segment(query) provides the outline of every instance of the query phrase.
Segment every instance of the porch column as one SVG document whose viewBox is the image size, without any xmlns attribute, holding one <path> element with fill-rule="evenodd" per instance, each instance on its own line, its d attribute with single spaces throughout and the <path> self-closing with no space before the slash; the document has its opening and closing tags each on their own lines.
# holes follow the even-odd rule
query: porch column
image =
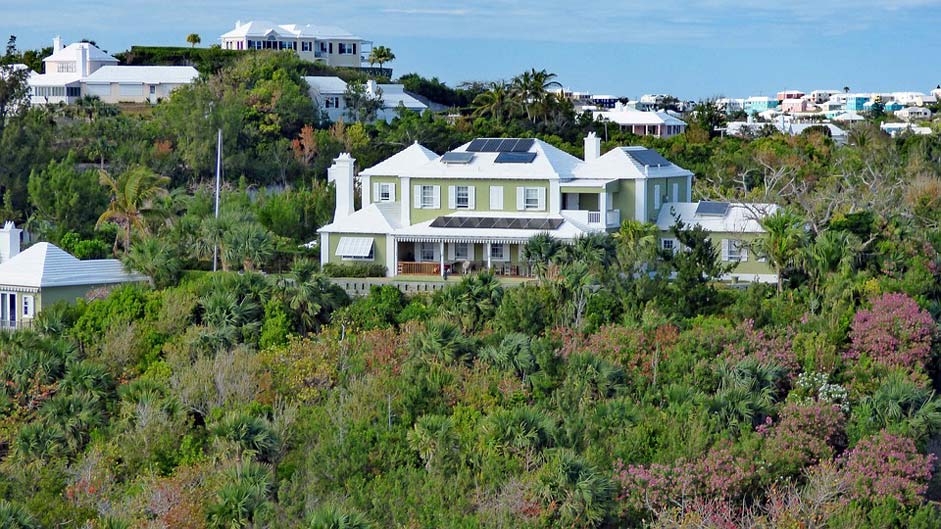
<svg viewBox="0 0 941 529">
<path fill-rule="evenodd" d="M 440 273 L 442 277 L 445 277 L 445 260 L 444 258 L 445 244 L 442 240 L 439 244 L 439 259 Z"/>
<path fill-rule="evenodd" d="M 608 192 L 604 191 L 601 193 L 599 193 L 599 206 L 600 212 L 601 222 L 603 226 L 607 227 L 607 212 L 609 208 L 609 196 Z"/>
<path fill-rule="evenodd" d="M 489 271 L 492 267 L 491 258 L 492 250 L 491 252 L 491 247 L 492 243 L 488 241 L 485 245 L 486 260 L 487 264 L 487 268 Z"/>
</svg>

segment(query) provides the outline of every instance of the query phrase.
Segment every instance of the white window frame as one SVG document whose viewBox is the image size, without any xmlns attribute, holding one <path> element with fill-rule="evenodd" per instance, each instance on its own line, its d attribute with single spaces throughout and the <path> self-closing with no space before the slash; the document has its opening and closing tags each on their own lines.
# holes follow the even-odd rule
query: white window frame
<svg viewBox="0 0 941 529">
<path fill-rule="evenodd" d="M 523 203 L 523 208 L 526 210 L 537 210 L 541 209 L 540 204 L 539 188 L 526 187 L 528 188 L 524 188 Z"/>
<path fill-rule="evenodd" d="M 373 261 L 375 258 L 375 243 L 370 247 L 370 251 L 368 255 L 363 257 L 353 256 L 341 256 L 341 261 Z"/>
<path fill-rule="evenodd" d="M 509 261 L 509 248 L 507 244 L 502 244 L 492 243 L 490 246 L 490 257 L 491 261 L 504 262 Z M 495 255 L 495 251 L 499 249 L 499 255 Z"/>
<path fill-rule="evenodd" d="M 665 238 L 661 240 L 661 249 L 664 251 L 670 251 L 676 254 L 678 247 L 678 240 L 671 238 Z"/>
<path fill-rule="evenodd" d="M 728 262 L 747 262 L 747 250 L 744 241 L 737 239 L 722 239 L 722 260 Z"/>
<path fill-rule="evenodd" d="M 463 186 L 454 186 L 455 196 L 455 209 L 470 209 L 470 187 L 465 185 Z"/>
<path fill-rule="evenodd" d="M 34 296 L 32 295 L 22 295 L 23 311 L 23 316 L 29 318 L 33 318 L 35 313 Z"/>
<path fill-rule="evenodd" d="M 377 190 L 376 197 L 376 202 L 395 202 L 395 184 L 390 182 L 380 182 L 375 185 Z"/>
<path fill-rule="evenodd" d="M 471 260 L 471 248 L 470 243 L 452 243 L 452 250 L 453 254 L 452 259 L 457 260 Z M 460 254 L 458 250 L 459 248 L 463 250 L 463 254 Z"/>
<path fill-rule="evenodd" d="M 431 242 L 419 242 L 418 245 L 416 258 L 420 262 L 438 262 L 437 249 L 437 243 Z M 425 255 L 426 250 L 430 250 L 430 258 Z"/>
<path fill-rule="evenodd" d="M 434 190 L 434 186 L 428 185 L 420 185 L 420 204 L 422 209 L 435 209 Z"/>
</svg>

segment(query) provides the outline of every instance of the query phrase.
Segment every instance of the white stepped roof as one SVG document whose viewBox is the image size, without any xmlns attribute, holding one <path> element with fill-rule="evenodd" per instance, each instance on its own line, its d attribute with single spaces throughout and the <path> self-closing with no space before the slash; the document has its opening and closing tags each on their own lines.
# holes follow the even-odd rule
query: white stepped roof
<svg viewBox="0 0 941 529">
<path fill-rule="evenodd" d="M 385 108 L 396 108 L 401 104 L 405 107 L 412 110 L 421 111 L 429 108 L 425 104 L 415 98 L 404 90 L 404 85 L 400 84 L 379 84 L 378 86 L 382 93 L 381 97 Z"/>
<path fill-rule="evenodd" d="M 103 66 L 85 78 L 84 82 L 92 84 L 129 83 L 160 84 L 187 84 L 193 82 L 199 75 L 197 70 L 190 66 Z"/>
<path fill-rule="evenodd" d="M 613 148 L 598 158 L 580 165 L 575 171 L 575 176 L 580 179 L 633 179 L 646 178 L 682 177 L 693 176 L 691 172 L 669 161 L 664 165 L 658 165 L 644 166 L 633 156 L 639 153 L 646 153 L 652 149 L 638 146 Z"/>
<path fill-rule="evenodd" d="M 685 122 L 665 112 L 644 111 L 632 110 L 616 110 L 612 111 L 605 111 L 595 112 L 595 119 L 601 117 L 606 119 L 621 126 L 646 125 L 675 125 L 686 126 Z"/>
<path fill-rule="evenodd" d="M 87 56 L 89 61 L 94 62 L 112 62 L 117 64 L 118 60 L 103 51 L 91 43 L 83 42 L 71 44 L 55 52 L 50 56 L 43 59 L 43 62 L 71 62 L 80 61 L 81 57 L 81 51 L 83 48 L 87 50 Z"/>
<path fill-rule="evenodd" d="M 572 178 L 574 170 L 583 161 L 539 139 L 535 139 L 528 152 L 535 153 L 536 157 L 529 163 L 495 163 L 498 152 L 474 152 L 473 158 L 469 163 L 455 164 L 443 163 L 440 158 L 412 168 L 408 175 L 415 177 L 454 178 L 490 178 L 566 180 Z M 470 141 L 450 152 L 467 152 Z"/>
<path fill-rule="evenodd" d="M 144 275 L 127 272 L 120 261 L 113 259 L 89 260 L 80 260 L 54 245 L 46 242 L 39 242 L 0 265 L 0 284 L 12 286 L 42 288 L 84 285 L 100 285 L 143 281 L 147 279 Z"/>
<path fill-rule="evenodd" d="M 719 233 L 761 233 L 765 231 L 758 220 L 774 213 L 778 209 L 778 205 L 755 203 L 750 204 L 736 203 L 729 203 L 724 215 L 697 214 L 701 202 L 677 202 L 663 204 L 660 210 L 656 224 L 662 230 L 668 230 L 675 225 L 675 217 L 679 216 L 682 221 L 690 227 L 698 225 L 710 232 Z"/>
<path fill-rule="evenodd" d="M 340 78 L 335 76 L 305 76 L 303 78 L 311 88 L 316 90 L 321 94 L 337 94 L 341 95 L 345 93 L 347 87 L 347 83 Z"/>
<path fill-rule="evenodd" d="M 401 204 L 397 202 L 392 203 L 372 203 L 346 217 L 338 219 L 331 223 L 319 229 L 318 232 L 349 233 L 365 233 L 369 234 L 382 233 L 390 233 L 401 228 L 400 215 Z"/>
<path fill-rule="evenodd" d="M 421 145 L 416 141 L 412 145 L 379 163 L 360 172 L 359 175 L 372 176 L 409 176 L 411 171 L 416 167 L 427 163 L 438 158 L 437 154 Z"/>
<path fill-rule="evenodd" d="M 361 38 L 344 29 L 334 26 L 305 24 L 307 25 L 290 24 L 278 25 L 269 21 L 251 21 L 244 23 L 237 23 L 235 28 L 223 34 L 222 38 L 255 37 L 265 37 L 272 35 L 295 38 L 304 37 L 328 39 L 362 40 Z"/>
</svg>

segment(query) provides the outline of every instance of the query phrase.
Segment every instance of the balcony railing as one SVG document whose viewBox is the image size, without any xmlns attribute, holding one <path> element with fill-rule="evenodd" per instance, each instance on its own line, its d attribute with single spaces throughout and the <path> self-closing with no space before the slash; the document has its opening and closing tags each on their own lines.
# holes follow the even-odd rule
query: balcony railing
<svg viewBox="0 0 941 529">
<path fill-rule="evenodd" d="M 440 264 L 432 262 L 411 262 L 399 261 L 397 268 L 397 275 L 438 275 L 441 273 Z"/>
<path fill-rule="evenodd" d="M 424 262 L 413 262 L 399 261 L 397 265 L 397 275 L 441 275 L 440 263 Z M 529 265 L 504 262 L 491 261 L 490 269 L 495 275 L 509 277 L 533 277 Z M 450 274 L 477 273 L 488 269 L 486 261 L 467 261 L 467 270 L 463 260 L 452 263 L 445 262 L 445 270 Z"/>
<path fill-rule="evenodd" d="M 609 210 L 603 215 L 601 211 L 578 210 L 562 210 L 562 214 L 576 222 L 593 227 L 600 227 L 604 228 L 617 227 L 620 225 L 620 210 Z"/>
</svg>

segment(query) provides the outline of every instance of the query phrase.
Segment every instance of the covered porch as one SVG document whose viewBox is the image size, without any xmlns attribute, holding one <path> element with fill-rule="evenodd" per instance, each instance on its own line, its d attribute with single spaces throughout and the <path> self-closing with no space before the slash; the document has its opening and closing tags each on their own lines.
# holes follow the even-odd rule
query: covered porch
<svg viewBox="0 0 941 529">
<path fill-rule="evenodd" d="M 396 276 L 437 276 L 470 274 L 488 270 L 498 276 L 527 278 L 532 276 L 531 269 L 523 257 L 523 247 L 526 241 L 492 240 L 488 241 L 472 240 L 446 240 L 430 237 L 413 237 L 408 240 L 398 240 L 396 244 Z"/>
</svg>

